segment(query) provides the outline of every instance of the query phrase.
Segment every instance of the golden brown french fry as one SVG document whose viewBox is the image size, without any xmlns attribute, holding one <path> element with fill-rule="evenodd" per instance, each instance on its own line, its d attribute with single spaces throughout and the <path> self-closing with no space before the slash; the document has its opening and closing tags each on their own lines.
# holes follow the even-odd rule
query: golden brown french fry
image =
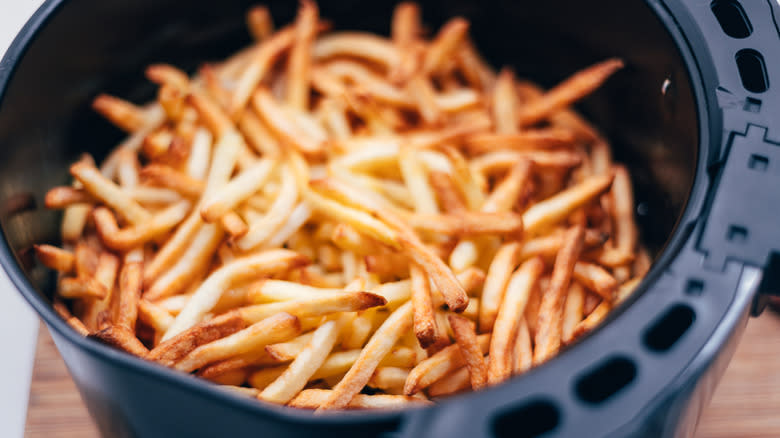
<svg viewBox="0 0 780 438">
<path fill-rule="evenodd" d="M 609 189 L 612 182 L 612 175 L 601 175 L 587 178 L 578 184 L 532 206 L 523 213 L 523 223 L 527 233 L 533 234 L 560 221 L 576 209 L 592 201 Z"/>
<path fill-rule="evenodd" d="M 481 211 L 489 213 L 496 212 L 510 211 L 515 205 L 522 192 L 525 188 L 531 176 L 532 166 L 532 161 L 525 159 L 520 159 L 510 170 L 506 177 L 500 182 L 487 198 L 481 207 Z"/>
<path fill-rule="evenodd" d="M 286 27 L 273 35 L 262 43 L 256 53 L 254 53 L 249 62 L 245 67 L 238 78 L 228 110 L 231 115 L 238 115 L 243 111 L 253 92 L 256 88 L 269 72 L 275 62 L 294 42 L 296 32 L 295 27 Z"/>
<path fill-rule="evenodd" d="M 461 44 L 466 37 L 469 27 L 469 22 L 461 17 L 457 17 L 450 20 L 441 28 L 436 36 L 430 44 L 426 52 L 422 68 L 422 74 L 429 75 L 439 73 L 442 69 L 458 50 Z"/>
<path fill-rule="evenodd" d="M 451 372 L 466 365 L 458 345 L 454 344 L 444 348 L 428 358 L 420 362 L 411 370 L 404 387 L 404 393 L 410 395 L 414 394 L 429 386 Z M 490 334 L 478 335 L 478 340 L 480 348 L 483 354 L 488 352 L 490 340 Z"/>
<path fill-rule="evenodd" d="M 134 224 L 138 224 L 143 223 L 151 219 L 151 214 L 132 199 L 120 188 L 114 183 L 105 177 L 93 166 L 81 161 L 71 166 L 70 171 L 72 175 L 81 183 L 88 192 L 112 208 L 130 222 Z"/>
<path fill-rule="evenodd" d="M 210 363 L 255 350 L 260 346 L 282 341 L 294 337 L 300 330 L 300 324 L 297 318 L 285 313 L 278 313 L 228 336 L 200 346 L 193 350 L 173 366 L 180 371 L 190 372 Z"/>
<path fill-rule="evenodd" d="M 238 239 L 246 235 L 249 229 L 245 222 L 238 214 L 231 210 L 221 216 L 220 223 L 223 229 L 230 235 L 232 239 Z"/>
<path fill-rule="evenodd" d="M 506 289 L 503 300 L 496 318 L 491 339 L 488 366 L 488 382 L 493 385 L 503 382 L 511 376 L 514 368 L 513 358 L 514 344 L 520 320 L 518 316 L 523 314 L 530 295 L 544 268 L 544 262 L 538 258 L 533 258 L 523 263 L 512 276 Z"/>
<path fill-rule="evenodd" d="M 434 312 L 429 280 L 422 269 L 415 265 L 410 266 L 411 286 L 411 299 L 413 310 L 413 321 L 415 334 L 422 348 L 426 348 L 432 345 L 438 338 L 437 326 L 434 316 Z"/>
<path fill-rule="evenodd" d="M 337 321 L 329 321 L 320 326 L 315 332 L 310 342 L 299 354 L 283 374 L 266 387 L 259 396 L 259 399 L 275 403 L 285 404 L 304 388 L 309 379 L 325 361 L 336 343 L 342 324 Z"/>
<path fill-rule="evenodd" d="M 139 357 L 145 357 L 149 351 L 133 334 L 133 333 L 124 327 L 116 326 L 108 326 L 106 328 L 89 334 L 88 337 L 99 341 L 103 343 Z"/>
<path fill-rule="evenodd" d="M 127 132 L 134 132 L 142 128 L 146 123 L 146 115 L 143 109 L 129 102 L 119 98 L 105 94 L 100 94 L 92 101 L 92 108 L 118 127 Z"/>
<path fill-rule="evenodd" d="M 398 409 L 408 407 L 411 405 L 423 405 L 431 403 L 418 398 L 399 395 L 378 394 L 374 395 L 357 394 L 343 407 L 346 409 Z M 333 397 L 334 390 L 318 389 L 305 389 L 289 402 L 287 406 L 303 409 L 317 409 Z"/>
<path fill-rule="evenodd" d="M 468 37 L 461 43 L 456 57 L 456 61 L 461 73 L 469 84 L 479 90 L 488 90 L 492 88 L 496 80 L 496 74 L 492 69 L 481 57 Z"/>
<path fill-rule="evenodd" d="M 113 213 L 105 207 L 99 207 L 93 211 L 93 218 L 98 233 L 103 243 L 109 248 L 120 251 L 124 251 L 142 245 L 163 235 L 184 220 L 189 212 L 191 205 L 188 201 L 179 201 L 151 217 L 147 222 L 119 229 Z"/>
<path fill-rule="evenodd" d="M 549 287 L 542 296 L 538 317 L 535 338 L 534 361 L 535 365 L 541 364 L 553 356 L 560 349 L 561 341 L 562 318 L 565 294 L 568 289 L 576 261 L 583 247 L 584 233 L 584 227 L 576 226 L 566 232 L 565 242 L 556 258 Z"/>
<path fill-rule="evenodd" d="M 309 78 L 311 66 L 311 49 L 317 30 L 319 13 L 316 4 L 312 1 L 303 0 L 300 4 L 295 24 L 295 39 L 288 58 L 287 73 L 287 103 L 293 107 L 302 110 L 308 110 L 310 89 L 309 84 Z"/>
<path fill-rule="evenodd" d="M 497 133 L 502 134 L 513 134 L 518 132 L 518 119 L 517 112 L 518 106 L 516 88 L 514 74 L 510 69 L 504 67 L 499 74 L 493 92 L 493 102 L 492 109 Z"/>
<path fill-rule="evenodd" d="M 37 259 L 46 267 L 59 271 L 66 274 L 72 272 L 75 268 L 75 256 L 73 252 L 50 245 L 42 244 L 44 245 L 34 245 L 34 247 Z"/>
<path fill-rule="evenodd" d="M 543 96 L 524 105 L 519 115 L 519 122 L 521 126 L 529 126 L 542 120 L 557 110 L 570 106 L 571 104 L 594 91 L 619 69 L 623 68 L 624 64 L 622 60 L 613 58 L 593 65 L 576 73 L 549 91 Z"/>
<path fill-rule="evenodd" d="M 186 73 L 177 68 L 167 64 L 150 64 L 145 71 L 145 76 L 152 82 L 159 85 L 170 84 L 180 89 L 186 89 L 189 85 L 189 79 Z"/>
<path fill-rule="evenodd" d="M 360 356 L 340 382 L 334 387 L 332 392 L 326 400 L 319 406 L 317 410 L 330 410 L 344 408 L 363 389 L 383 357 L 387 354 L 398 339 L 412 324 L 412 317 L 413 309 L 410 301 L 395 310 L 373 335 L 361 352 Z"/>
<path fill-rule="evenodd" d="M 513 371 L 515 375 L 521 374 L 529 370 L 533 365 L 533 355 L 532 340 L 529 328 L 526 319 L 522 318 L 520 322 L 515 340 L 514 351 L 514 360 Z"/>
<path fill-rule="evenodd" d="M 562 325 L 562 341 L 567 344 L 572 340 L 575 327 L 583 318 L 583 312 L 585 297 L 585 289 L 577 282 L 572 282 L 569 287 L 569 291 L 566 297 Z"/>
<path fill-rule="evenodd" d="M 471 388 L 470 373 L 467 367 L 464 366 L 459 369 L 445 376 L 433 383 L 428 387 L 427 392 L 430 397 L 440 397 L 454 394 Z"/>
<path fill-rule="evenodd" d="M 239 129 L 245 137 L 249 145 L 253 147 L 256 152 L 263 156 L 272 157 L 277 157 L 281 155 L 281 147 L 278 142 L 269 129 L 258 117 L 253 111 L 247 110 L 242 113 L 238 123 Z"/>
<path fill-rule="evenodd" d="M 572 339 L 575 340 L 584 334 L 596 327 L 605 318 L 612 307 L 610 303 L 606 301 L 602 301 L 589 315 L 576 326 L 572 335 Z"/>
<path fill-rule="evenodd" d="M 87 192 L 85 190 L 67 186 L 59 186 L 51 189 L 45 194 L 44 204 L 47 209 L 60 209 L 79 204 L 91 204 L 96 202 L 95 198 Z"/>
<path fill-rule="evenodd" d="M 556 128 L 546 128 L 548 129 L 529 130 L 518 133 L 481 133 L 466 137 L 465 144 L 469 151 L 473 154 L 477 154 L 500 150 L 523 151 L 527 151 L 539 149 L 550 149 L 574 146 L 575 137 L 569 131 Z"/>
<path fill-rule="evenodd" d="M 428 174 L 430 186 L 435 193 L 441 207 L 444 212 L 457 214 L 468 210 L 463 197 L 449 173 L 437 171 L 432 171 Z"/>
<path fill-rule="evenodd" d="M 164 309 L 157 305 L 145 299 L 140 299 L 138 303 L 137 318 L 155 330 L 155 332 L 164 333 L 170 326 L 173 323 L 174 317 Z"/>
<path fill-rule="evenodd" d="M 487 382 L 488 370 L 477 337 L 474 327 L 474 323 L 464 317 L 453 314 L 449 314 L 448 319 L 455 338 L 470 374 L 470 378 L 472 389 L 477 390 L 483 388 Z"/>
<path fill-rule="evenodd" d="M 442 123 L 443 119 L 443 114 L 441 108 L 439 108 L 436 96 L 436 92 L 430 80 L 422 75 L 418 75 L 409 80 L 407 87 L 408 94 L 412 96 L 415 102 L 417 109 L 423 121 L 429 125 L 436 125 Z M 403 166 L 403 157 L 400 162 Z"/>
<path fill-rule="evenodd" d="M 222 293 L 235 282 L 283 271 L 308 264 L 308 259 L 292 251 L 281 249 L 276 249 L 262 252 L 237 259 L 215 271 L 202 283 L 194 293 L 192 298 L 177 317 L 173 324 L 163 337 L 164 341 L 169 339 L 196 324 L 204 314 L 212 309 L 219 299 Z"/>
<path fill-rule="evenodd" d="M 622 302 L 631 295 L 639 284 L 643 279 L 643 277 L 636 277 L 627 281 L 620 286 L 616 295 L 615 301 L 616 305 Z"/>
<path fill-rule="evenodd" d="M 377 368 L 371 377 L 367 385 L 372 388 L 381 389 L 387 391 L 393 391 L 402 388 L 409 372 L 408 369 L 396 367 L 385 366 Z"/>
<path fill-rule="evenodd" d="M 200 197 L 206 185 L 202 181 L 166 165 L 152 163 L 141 169 L 140 176 L 143 181 L 171 189 L 187 197 L 195 198 Z"/>
<path fill-rule="evenodd" d="M 119 291 L 117 313 L 115 319 L 117 327 L 122 327 L 131 333 L 135 332 L 136 321 L 138 317 L 138 308 L 142 290 L 143 256 L 143 251 L 141 247 L 128 251 L 123 258 L 123 264 L 119 276 Z"/>
<path fill-rule="evenodd" d="M 265 5 L 257 5 L 250 8 L 246 15 L 247 26 L 251 34 L 256 41 L 261 42 L 266 40 L 273 34 L 274 28 L 273 20 L 269 10 Z"/>
<path fill-rule="evenodd" d="M 618 283 L 612 275 L 600 266 L 590 263 L 579 261 L 574 266 L 573 276 L 577 281 L 590 290 L 595 292 L 607 301 L 612 302 L 615 298 L 615 294 L 618 287 Z"/>
<path fill-rule="evenodd" d="M 534 162 L 537 168 L 548 170 L 567 169 L 580 165 L 583 161 L 583 157 L 578 153 L 574 151 L 562 150 L 530 150 L 526 151 L 500 150 L 501 151 L 489 152 L 474 158 L 470 163 L 470 167 L 476 175 L 489 175 L 505 169 L 510 168 L 520 159 L 528 159 Z"/>
<path fill-rule="evenodd" d="M 217 139 L 236 129 L 233 122 L 225 111 L 209 96 L 203 93 L 190 89 L 190 93 L 185 97 L 185 101 L 197 111 L 200 119 L 213 134 Z"/>
<path fill-rule="evenodd" d="M 72 315 L 70 311 L 60 298 L 55 297 L 53 301 L 53 308 L 58 314 L 62 318 L 78 333 L 83 336 L 87 336 L 89 334 L 89 330 L 87 328 L 80 319 Z"/>
<path fill-rule="evenodd" d="M 494 322 L 504 296 L 505 291 L 510 278 L 517 264 L 517 256 L 520 245 L 518 242 L 510 242 L 501 246 L 491 261 L 486 277 L 481 297 L 479 312 L 479 328 L 480 332 L 485 333 L 493 331 Z"/>
<path fill-rule="evenodd" d="M 387 70 L 399 64 L 401 60 L 400 51 L 388 40 L 370 33 L 356 32 L 338 32 L 321 37 L 315 42 L 312 53 L 316 61 L 341 56 L 347 56 L 366 60 L 381 65 Z"/>
</svg>

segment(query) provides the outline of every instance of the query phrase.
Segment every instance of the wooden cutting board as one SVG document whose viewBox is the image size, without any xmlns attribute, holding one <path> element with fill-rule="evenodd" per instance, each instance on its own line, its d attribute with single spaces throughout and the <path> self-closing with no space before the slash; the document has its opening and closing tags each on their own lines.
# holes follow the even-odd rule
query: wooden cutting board
<svg viewBox="0 0 780 438">
<path fill-rule="evenodd" d="M 762 317 L 750 321 L 733 359 L 700 423 L 696 438 L 780 438 L 780 352 L 780 316 L 766 311 Z M 25 438 L 98 438 L 97 433 L 57 351 L 46 329 L 42 326 L 39 337 L 30 395 Z"/>
</svg>

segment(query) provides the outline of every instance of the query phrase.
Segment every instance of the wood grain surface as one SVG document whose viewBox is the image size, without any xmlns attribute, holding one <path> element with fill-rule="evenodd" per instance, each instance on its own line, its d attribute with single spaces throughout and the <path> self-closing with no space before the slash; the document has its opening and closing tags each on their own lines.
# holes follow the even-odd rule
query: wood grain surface
<svg viewBox="0 0 780 438">
<path fill-rule="evenodd" d="M 750 321 L 733 359 L 700 422 L 695 438 L 780 438 L 780 352 L 780 316 L 766 311 L 762 317 Z M 45 327 L 41 327 L 32 382 L 25 437 L 30 438 L 98 438 L 98 434 L 60 357 Z"/>
</svg>

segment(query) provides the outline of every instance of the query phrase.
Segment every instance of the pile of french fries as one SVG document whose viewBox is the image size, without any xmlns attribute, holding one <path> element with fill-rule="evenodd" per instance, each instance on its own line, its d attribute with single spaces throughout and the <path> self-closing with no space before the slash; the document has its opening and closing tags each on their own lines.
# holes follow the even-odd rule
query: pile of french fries
<svg viewBox="0 0 780 438">
<path fill-rule="evenodd" d="M 72 185 L 52 188 L 46 195 L 46 207 L 62 210 L 62 247 L 37 245 L 38 260 L 59 273 L 54 308 L 80 333 L 145 359 L 204 378 L 263 401 L 308 409 L 398 408 L 463 391 L 498 384 L 544 362 L 598 324 L 629 295 L 649 268 L 650 258 L 638 243 L 630 177 L 624 166 L 612 163 L 608 141 L 571 108 L 622 67 L 621 60 L 607 60 L 581 71 L 548 91 L 515 77 L 507 67 L 496 74 L 482 59 L 469 39 L 467 20 L 455 17 L 427 39 L 416 3 L 400 3 L 393 14 L 391 38 L 358 32 L 331 32 L 312 0 L 303 0 L 294 23 L 275 31 L 268 9 L 254 6 L 246 18 L 255 43 L 222 62 L 204 65 L 193 78 L 171 65 L 150 65 L 145 76 L 159 87 L 156 101 L 140 106 L 105 94 L 94 99 L 94 109 L 129 135 L 98 168 L 88 154 L 71 166 Z"/>
</svg>

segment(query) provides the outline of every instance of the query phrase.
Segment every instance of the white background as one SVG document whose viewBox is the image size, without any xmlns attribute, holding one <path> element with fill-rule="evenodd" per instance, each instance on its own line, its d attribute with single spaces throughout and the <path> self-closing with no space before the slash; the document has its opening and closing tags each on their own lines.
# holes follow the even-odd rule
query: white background
<svg viewBox="0 0 780 438">
<path fill-rule="evenodd" d="M 37 317 L 29 306 L 11 284 L 4 271 L 0 268 L 0 344 L 3 354 L 0 363 L 0 436 L 11 438 L 23 437 L 26 417 L 26 411 L 39 322 Z M 0 55 L 4 53 L 25 22 L 43 1 L 39 0 L 0 0 Z"/>
</svg>

